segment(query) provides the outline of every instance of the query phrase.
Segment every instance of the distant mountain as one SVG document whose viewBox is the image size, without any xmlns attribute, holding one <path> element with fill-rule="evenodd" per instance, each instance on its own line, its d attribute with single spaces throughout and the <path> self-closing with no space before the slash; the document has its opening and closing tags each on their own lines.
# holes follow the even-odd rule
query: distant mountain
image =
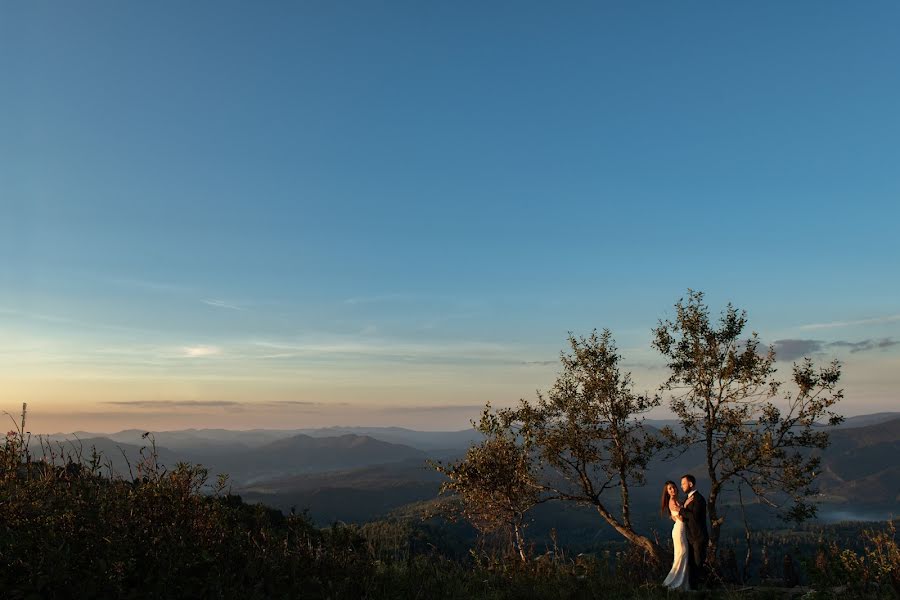
<svg viewBox="0 0 900 600">
<path fill-rule="evenodd" d="M 382 441 L 410 446 L 427 451 L 464 449 L 481 440 L 483 436 L 472 428 L 458 431 L 419 431 L 396 427 L 330 427 L 326 428 L 301 430 L 300 432 L 314 437 L 321 437 L 350 434 L 368 436 Z"/>
<path fill-rule="evenodd" d="M 309 508 L 313 517 L 323 523 L 333 520 L 364 520 L 382 517 L 392 511 L 402 510 L 405 502 L 427 502 L 435 498 L 442 477 L 418 461 L 405 461 L 376 467 L 262 480 L 238 490 L 248 500 L 262 502 L 286 510 L 293 506 L 299 510 Z M 820 513 L 826 518 L 835 514 L 843 518 L 879 518 L 900 510 L 900 467 L 895 465 L 900 454 L 900 418 L 863 427 L 836 429 L 831 434 L 832 445 L 824 452 L 822 464 L 823 472 L 816 483 L 822 492 Z M 667 480 L 678 481 L 683 474 L 690 472 L 698 476 L 701 491 L 709 488 L 705 480 L 702 448 L 696 447 L 672 460 L 654 460 L 646 472 L 647 486 L 632 488 L 633 519 L 645 522 L 646 527 L 658 527 L 657 504 L 662 483 Z M 582 528 L 593 522 L 591 516 L 578 509 L 559 514 L 558 509 L 547 507 L 540 510 L 540 521 L 550 526 L 579 523 Z M 752 502 L 747 507 L 748 516 L 756 527 L 771 522 L 771 513 Z M 738 511 L 736 495 L 730 493 L 723 496 L 721 507 L 731 513 Z M 610 494 L 608 501 L 612 507 L 616 504 L 615 494 Z M 737 527 L 739 522 L 733 519 L 727 525 Z M 460 449 L 455 458 L 463 456 Z"/>
<path fill-rule="evenodd" d="M 841 429 L 862 427 L 882 423 L 900 418 L 900 412 L 882 412 L 878 413 L 846 417 L 842 423 L 835 428 Z M 660 430 L 667 425 L 676 430 L 680 429 L 679 421 L 675 419 L 645 419 L 644 424 Z"/>
<path fill-rule="evenodd" d="M 875 425 L 893 420 L 900 419 L 900 412 L 882 412 L 878 413 L 846 417 L 844 421 L 837 428 L 852 428 L 863 427 L 871 425 Z"/>
<path fill-rule="evenodd" d="M 236 450 L 261 447 L 272 442 L 302 434 L 316 438 L 335 437 L 346 435 L 365 436 L 388 443 L 405 445 L 425 451 L 449 451 L 464 449 L 483 437 L 473 429 L 454 431 L 420 431 L 396 427 L 329 427 L 325 428 L 282 430 L 257 429 L 253 430 L 195 429 L 151 432 L 157 444 L 175 450 L 198 451 L 219 450 L 231 447 Z M 55 440 L 82 438 L 103 437 L 124 443 L 140 445 L 146 442 L 142 437 L 146 430 L 131 429 L 109 434 L 101 434 L 86 432 L 76 432 L 72 434 L 56 433 L 49 436 Z"/>
<path fill-rule="evenodd" d="M 291 463 L 296 466 L 305 466 L 320 471 L 335 468 L 343 468 L 393 462 L 411 458 L 424 459 L 425 455 L 423 451 L 409 446 L 381 441 L 369 436 L 346 434 L 334 437 L 314 437 L 303 434 L 297 435 L 276 441 L 254 450 L 248 454 L 253 457 L 270 456 L 280 459 L 289 458 Z"/>
<path fill-rule="evenodd" d="M 230 446 L 238 448 L 258 447 L 279 439 L 295 435 L 298 431 L 288 430 L 259 430 L 239 431 L 208 429 L 188 429 L 176 431 L 150 431 L 157 444 L 176 450 L 201 450 L 213 448 L 222 448 Z M 138 445 L 149 443 L 142 437 L 149 430 L 131 429 L 109 434 L 102 434 L 80 431 L 69 434 L 63 433 L 56 433 L 46 436 L 53 440 L 66 440 L 103 437 L 117 442 Z"/>
<path fill-rule="evenodd" d="M 424 460 L 426 455 L 423 451 L 407 446 L 380 441 L 368 436 L 348 435 L 317 438 L 302 434 L 280 439 L 257 448 L 253 448 L 238 452 L 231 450 L 227 452 L 216 451 L 194 452 L 193 456 L 197 461 L 210 466 L 217 472 L 228 473 L 234 481 L 245 484 L 253 481 L 283 477 L 303 473 L 311 473 L 352 468 L 411 459 Z"/>
<path fill-rule="evenodd" d="M 238 442 L 186 443 L 187 437 L 180 437 L 181 448 L 173 449 L 161 444 L 160 437 L 164 442 L 171 437 L 163 433 L 155 441 L 160 464 L 170 468 L 179 462 L 187 462 L 201 465 L 209 469 L 211 475 L 226 473 L 237 483 L 288 476 L 303 473 L 314 473 L 388 463 L 413 459 L 422 463 L 427 455 L 424 451 L 404 445 L 385 442 L 370 437 L 350 434 L 331 437 L 315 437 L 299 434 L 277 440 L 252 448 Z M 116 472 L 123 475 L 128 475 L 128 460 L 135 466 L 140 460 L 142 447 L 146 456 L 149 452 L 150 439 L 138 437 L 139 444 L 131 444 L 104 437 L 88 437 L 80 439 L 50 440 L 54 450 L 65 449 L 68 454 L 76 455 L 80 452 L 82 457 L 89 460 L 93 446 L 111 461 Z M 122 432 L 118 439 L 133 439 L 133 432 Z M 39 445 L 36 440 L 32 445 L 35 455 L 40 456 Z"/>
<path fill-rule="evenodd" d="M 442 476 L 426 466 L 424 460 L 415 459 L 399 462 L 348 470 L 283 477 L 238 488 L 233 491 L 249 502 L 260 502 L 286 512 L 294 508 L 298 511 L 307 509 L 316 521 L 324 525 L 337 521 L 349 521 L 364 522 L 387 514 L 398 507 L 416 502 L 432 500 L 437 496 Z"/>
<path fill-rule="evenodd" d="M 368 466 L 360 468 L 299 475 L 288 476 L 246 486 L 242 490 L 263 493 L 270 493 L 275 490 L 286 491 L 307 491 L 330 487 L 351 487 L 363 489 L 383 489 L 396 486 L 409 481 L 417 481 L 439 483 L 444 480 L 444 476 L 428 466 L 424 460 L 411 459 L 392 463 Z"/>
<path fill-rule="evenodd" d="M 900 467 L 897 462 L 900 455 L 900 418 L 862 427 L 840 429 L 831 434 L 831 445 L 823 455 L 823 473 L 819 480 L 822 491 L 832 497 L 834 501 L 868 505 L 883 504 L 900 504 Z"/>
<path fill-rule="evenodd" d="M 680 428 L 678 420 L 672 419 L 644 419 L 644 426 L 649 426 L 653 428 L 658 430 L 668 426 L 676 429 Z"/>
<path fill-rule="evenodd" d="M 873 421 L 865 425 L 861 425 L 853 427 L 844 427 L 832 433 L 832 440 L 847 439 L 853 439 L 857 443 L 863 445 L 869 445 L 886 442 L 894 439 L 900 419 L 900 414 L 894 417 L 880 421 Z"/>
<path fill-rule="evenodd" d="M 238 450 L 261 447 L 278 440 L 302 434 L 315 438 L 334 437 L 349 434 L 369 437 L 385 442 L 404 445 L 426 451 L 464 449 L 482 439 L 481 435 L 472 428 L 456 431 L 420 431 L 397 427 L 342 427 L 294 429 L 254 429 L 250 430 L 194 429 L 152 432 L 157 444 L 173 450 L 203 450 L 231 448 Z M 146 430 L 140 429 L 132 429 L 109 434 L 80 431 L 72 433 L 55 433 L 48 437 L 55 440 L 97 438 L 106 438 L 118 442 L 140 446 L 147 442 L 142 437 Z M 848 417 L 837 429 L 857 428 L 882 423 L 900 418 L 900 412 L 882 412 L 873 414 Z M 645 424 L 656 430 L 666 426 L 677 426 L 678 422 L 673 419 L 646 419 Z"/>
<path fill-rule="evenodd" d="M 120 443 L 106 437 L 86 437 L 81 439 L 61 440 L 53 440 L 49 442 L 49 449 L 46 439 L 43 445 L 37 440 L 33 439 L 29 449 L 36 459 L 46 458 L 50 461 L 52 452 L 58 465 L 64 463 L 70 458 L 75 461 L 79 460 L 84 463 L 90 463 L 94 451 L 100 454 L 101 473 L 108 476 L 110 465 L 114 474 L 129 479 L 129 474 L 138 475 L 138 466 L 145 458 L 149 459 L 151 453 L 149 442 L 140 445 Z M 160 465 L 173 466 L 180 460 L 176 454 L 166 448 L 157 446 L 157 459 Z"/>
<path fill-rule="evenodd" d="M 440 480 L 436 473 L 423 467 L 426 457 L 444 460 L 460 459 L 469 445 L 479 440 L 476 431 L 425 432 L 393 427 L 336 427 L 319 429 L 234 431 L 217 429 L 197 429 L 154 433 L 161 462 L 169 467 L 180 461 L 205 465 L 212 475 L 228 472 L 236 489 L 280 507 L 322 506 L 322 517 L 353 518 L 399 507 L 404 503 L 434 497 Z M 824 502 L 822 513 L 847 514 L 848 507 L 865 507 L 869 514 L 900 509 L 900 475 L 894 466 L 900 451 L 900 412 L 852 417 L 831 433 L 832 444 L 823 454 L 822 473 L 817 482 Z M 697 475 L 704 490 L 702 448 L 694 448 L 672 460 L 654 460 L 645 473 L 648 484 L 632 492 L 636 512 L 654 512 L 661 483 L 668 479 L 677 481 L 687 471 Z M 120 445 L 134 465 L 139 458 L 140 447 L 150 445 L 142 430 L 128 430 L 105 437 L 82 432 L 80 445 L 86 449 L 95 444 L 111 460 L 116 471 L 125 474 L 128 468 L 119 449 Z M 647 420 L 648 429 L 654 430 L 673 423 L 665 420 Z M 725 494 L 722 505 L 734 505 L 737 499 Z"/>
<path fill-rule="evenodd" d="M 243 431 L 219 429 L 186 429 L 188 430 L 152 432 L 157 444 L 163 445 L 174 450 L 199 450 L 218 449 L 230 447 L 242 449 L 259 447 L 285 437 L 295 435 L 296 431 L 286 430 L 253 430 Z M 138 430 L 127 430 L 107 436 L 112 439 L 129 443 L 134 443 L 142 437 L 144 431 Z"/>
</svg>

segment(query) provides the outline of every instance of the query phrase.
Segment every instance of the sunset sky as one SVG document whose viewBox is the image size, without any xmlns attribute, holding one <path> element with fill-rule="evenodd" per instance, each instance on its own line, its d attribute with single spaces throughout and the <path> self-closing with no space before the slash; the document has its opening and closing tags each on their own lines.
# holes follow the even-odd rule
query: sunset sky
<svg viewBox="0 0 900 600">
<path fill-rule="evenodd" d="M 320 2 L 6 2 L 0 5 L 0 409 L 15 413 L 28 401 L 33 431 L 394 425 L 424 429 L 463 429 L 486 400 L 503 407 L 551 386 L 568 333 L 610 328 L 640 389 L 654 389 L 666 375 L 650 344 L 650 330 L 690 288 L 704 290 L 715 313 L 729 301 L 748 310 L 752 329 L 779 349 L 781 375 L 802 355 L 844 362 L 845 415 L 900 409 L 900 2 L 607 3 L 485 2 Z"/>
</svg>

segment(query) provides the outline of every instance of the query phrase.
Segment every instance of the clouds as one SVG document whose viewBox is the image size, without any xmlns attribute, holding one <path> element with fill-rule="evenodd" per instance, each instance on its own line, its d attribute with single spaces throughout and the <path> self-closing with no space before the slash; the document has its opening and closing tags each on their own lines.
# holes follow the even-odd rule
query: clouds
<svg viewBox="0 0 900 600">
<path fill-rule="evenodd" d="M 828 329 L 864 325 L 872 325 L 883 324 L 900 321 L 900 314 L 891 315 L 864 319 L 844 321 L 836 321 L 823 323 L 809 324 L 800 326 L 800 329 L 807 330 Z"/>
<path fill-rule="evenodd" d="M 257 407 L 261 406 L 265 407 L 276 408 L 292 407 L 299 408 L 313 408 L 336 407 L 346 407 L 352 405 L 347 402 L 328 401 L 330 402 L 295 400 L 272 400 L 270 401 L 263 401 L 250 403 L 246 403 L 246 407 Z"/>
<path fill-rule="evenodd" d="M 189 358 L 199 358 L 220 355 L 222 352 L 221 348 L 216 346 L 200 345 L 190 346 L 181 348 L 181 356 Z"/>
<path fill-rule="evenodd" d="M 240 402 L 221 400 L 130 400 L 128 401 L 106 401 L 102 403 L 104 404 L 124 407 L 145 408 L 154 408 L 203 407 L 218 408 L 236 406 L 241 404 Z"/>
<path fill-rule="evenodd" d="M 436 342 L 398 339 L 376 338 L 364 334 L 353 336 L 341 336 L 335 335 L 311 336 L 294 340 L 255 340 L 243 349 L 248 355 L 263 359 L 271 358 L 342 359 L 357 361 L 361 359 L 380 362 L 416 362 L 429 363 L 438 362 L 451 363 L 470 362 L 510 364 L 509 355 L 517 350 L 505 344 L 472 340 L 448 340 Z"/>
<path fill-rule="evenodd" d="M 424 405 L 402 406 L 392 406 L 381 408 L 379 412 L 388 413 L 442 413 L 449 412 L 453 413 L 460 412 L 475 415 L 479 414 L 484 408 L 484 404 L 446 404 L 444 405 Z"/>
<path fill-rule="evenodd" d="M 805 356 L 819 352 L 823 349 L 825 343 L 818 340 L 790 339 L 784 339 L 782 340 L 776 340 L 772 345 L 775 350 L 777 360 L 784 361 L 792 361 Z"/>
<path fill-rule="evenodd" d="M 802 357 L 820 353 L 833 349 L 847 349 L 851 353 L 856 353 L 877 350 L 883 350 L 900 345 L 900 341 L 889 338 L 867 339 L 856 342 L 841 340 L 830 342 L 808 339 L 789 339 L 777 340 L 772 344 L 776 353 L 776 359 L 780 361 L 792 361 Z"/>
<path fill-rule="evenodd" d="M 198 296 L 204 292 L 196 287 L 166 282 L 150 281 L 132 278 L 115 278 L 107 280 L 117 285 L 152 293 L 186 299 L 191 296 Z M 214 298 L 200 298 L 200 302 L 212 307 L 238 311 L 243 311 L 247 309 L 232 302 Z"/>
<path fill-rule="evenodd" d="M 226 309 L 240 311 L 246 310 L 244 308 L 232 303 L 227 302 L 222 300 L 214 299 L 202 299 L 201 302 L 205 304 L 213 307 Z"/>
<path fill-rule="evenodd" d="M 850 353 L 854 353 L 872 350 L 881 350 L 900 345 L 900 341 L 894 340 L 891 338 L 883 338 L 878 340 L 872 339 L 868 339 L 858 342 L 854 342 L 840 341 L 831 343 L 830 346 L 835 347 L 844 347 L 849 348 Z"/>
<path fill-rule="evenodd" d="M 305 408 L 350 406 L 345 402 L 327 402 L 296 400 L 243 401 L 221 400 L 158 400 L 110 400 L 102 402 L 102 404 L 126 408 L 165 410 L 183 408 L 241 409 L 260 408 Z"/>
</svg>

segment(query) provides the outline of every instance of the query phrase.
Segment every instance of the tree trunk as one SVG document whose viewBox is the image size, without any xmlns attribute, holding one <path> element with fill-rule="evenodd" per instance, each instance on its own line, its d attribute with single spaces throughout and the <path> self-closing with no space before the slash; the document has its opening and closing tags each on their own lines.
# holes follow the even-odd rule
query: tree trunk
<svg viewBox="0 0 900 600">
<path fill-rule="evenodd" d="M 742 488 L 739 484 L 738 489 L 738 493 L 743 521 L 745 530 L 745 538 L 747 546 L 747 550 L 741 575 L 741 582 L 746 583 L 749 578 L 750 567 L 752 559 L 752 540 L 751 531 L 746 517 L 745 508 L 742 495 Z"/>
<path fill-rule="evenodd" d="M 524 540 L 520 523 L 514 523 L 514 529 L 515 545 L 520 559 L 523 563 L 527 562 L 526 556 L 524 552 Z"/>
<path fill-rule="evenodd" d="M 630 518 L 629 491 L 628 485 L 625 482 L 625 475 L 621 474 L 620 485 L 621 489 L 623 526 L 631 531 L 632 527 Z"/>
<path fill-rule="evenodd" d="M 647 552 L 656 563 L 662 559 L 663 549 L 652 540 L 635 532 L 632 528 L 625 526 L 617 521 L 615 517 L 601 504 L 596 504 L 595 507 L 598 512 L 605 521 L 630 542 Z"/>
<path fill-rule="evenodd" d="M 718 546 L 721 526 L 725 518 L 720 518 L 717 512 L 716 504 L 719 492 L 719 486 L 714 484 L 711 489 L 709 498 L 707 504 L 707 510 L 710 523 L 710 535 L 708 557 L 715 557 Z"/>
<path fill-rule="evenodd" d="M 714 420 L 713 405 L 710 394 L 710 390 L 707 390 L 705 406 L 706 410 L 705 426 L 707 470 L 711 483 L 710 493 L 707 502 L 707 515 L 710 521 L 710 537 L 707 555 L 707 562 L 716 556 L 720 524 L 716 509 L 716 504 L 720 485 L 718 481 L 714 461 L 713 448 Z"/>
</svg>

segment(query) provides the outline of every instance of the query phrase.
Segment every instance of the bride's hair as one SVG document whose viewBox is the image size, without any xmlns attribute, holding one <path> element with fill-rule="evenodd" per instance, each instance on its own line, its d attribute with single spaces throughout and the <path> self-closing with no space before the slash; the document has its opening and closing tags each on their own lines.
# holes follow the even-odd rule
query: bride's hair
<svg viewBox="0 0 900 600">
<path fill-rule="evenodd" d="M 669 485 L 675 486 L 677 495 L 678 486 L 672 481 L 666 481 L 664 485 L 662 495 L 660 512 L 661 516 L 668 518 L 670 515 L 670 511 L 669 506 L 670 496 L 668 490 Z"/>
</svg>

